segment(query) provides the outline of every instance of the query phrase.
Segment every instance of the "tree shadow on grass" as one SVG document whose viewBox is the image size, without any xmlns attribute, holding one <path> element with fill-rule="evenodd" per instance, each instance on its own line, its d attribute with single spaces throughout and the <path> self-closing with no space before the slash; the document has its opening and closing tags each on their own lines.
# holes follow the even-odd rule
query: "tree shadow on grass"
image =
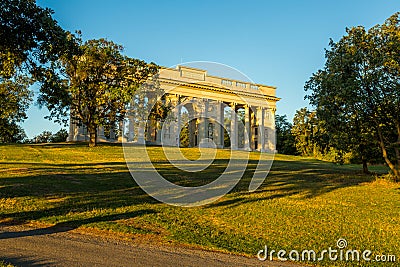
<svg viewBox="0 0 400 267">
<path fill-rule="evenodd" d="M 330 163 L 311 159 L 309 160 L 303 160 L 299 162 L 280 160 L 275 160 L 269 173 L 262 185 L 253 193 L 248 192 L 248 187 L 255 169 L 257 165 L 258 161 L 250 161 L 244 177 L 232 191 L 228 196 L 235 194 L 233 198 L 219 201 L 207 205 L 207 207 L 237 206 L 242 204 L 260 201 L 277 199 L 287 197 L 296 196 L 302 199 L 314 198 L 341 188 L 356 186 L 361 184 L 370 182 L 374 180 L 373 175 L 366 175 L 359 171 L 355 171 L 353 166 L 340 166 Z M 237 197 L 238 193 L 242 197 Z"/>
<path fill-rule="evenodd" d="M 0 179 L 0 198 L 14 198 L 18 197 L 39 200 L 43 203 L 50 202 L 49 207 L 44 206 L 26 211 L 16 211 L 0 212 L 0 219 L 11 219 L 17 221 L 37 220 L 53 216 L 64 216 L 71 212 L 75 213 L 88 211 L 96 209 L 116 209 L 139 204 L 150 203 L 160 203 L 146 194 L 133 180 L 124 161 L 109 162 L 85 163 L 54 163 L 6 162 L 1 164 L 21 165 L 25 164 L 27 170 L 23 170 L 20 177 L 18 173 L 12 176 Z M 260 188 L 256 192 L 249 194 L 248 187 L 259 160 L 249 160 L 244 176 L 234 189 L 229 193 L 226 199 L 209 205 L 209 207 L 218 206 L 230 206 L 263 200 L 282 198 L 296 195 L 306 198 L 312 198 L 341 188 L 353 186 L 373 180 L 372 176 L 363 175 L 355 171 L 354 167 L 340 166 L 316 160 L 304 159 L 293 161 L 277 159 L 273 163 L 270 173 Z M 229 159 L 216 159 L 210 167 L 201 172 L 183 172 L 173 166 L 166 160 L 153 162 L 158 171 L 173 183 L 185 186 L 197 186 L 207 184 L 219 177 L 225 170 Z"/>
<path fill-rule="evenodd" d="M 102 222 L 107 222 L 126 219 L 129 219 L 142 216 L 148 214 L 154 214 L 158 212 L 152 209 L 143 209 L 135 211 L 117 214 L 97 216 L 92 217 L 83 219 L 73 220 L 66 222 L 61 222 L 49 227 L 43 228 L 20 231 L 14 231 L 12 232 L 8 231 L 0 233 L 0 239 L 18 238 L 21 237 L 43 235 L 48 235 L 56 233 L 67 232 L 74 229 L 78 228 L 81 226 L 93 223 Z"/>
<path fill-rule="evenodd" d="M 95 222 L 115 220 L 137 216 L 136 205 L 152 203 L 157 204 L 156 200 L 147 195 L 133 180 L 125 164 L 118 162 L 105 162 L 88 164 L 68 164 L 68 168 L 61 164 L 31 163 L 26 163 L 28 170 L 22 170 L 21 174 L 17 173 L 0 179 L 0 199 L 17 201 L 22 204 L 15 206 L 13 204 L 4 206 L 0 213 L 0 221 L 21 224 L 34 220 L 55 221 L 74 216 L 79 213 L 85 213 L 93 211 L 97 213 L 116 213 L 117 208 L 128 212 L 122 214 L 116 214 L 98 217 L 93 217 L 80 221 L 68 221 L 67 225 L 80 225 Z M 59 229 L 63 224 L 56 224 L 55 228 Z M 52 231 L 53 227 L 47 230 Z"/>
<path fill-rule="evenodd" d="M 1 257 L 3 258 L 0 258 L 5 260 L 7 264 L 10 263 L 16 266 L 27 266 L 34 267 L 49 266 L 53 266 L 56 264 L 55 263 L 49 260 L 45 259 L 39 259 L 36 257 L 32 257 L 20 256 L 18 257 Z"/>
</svg>

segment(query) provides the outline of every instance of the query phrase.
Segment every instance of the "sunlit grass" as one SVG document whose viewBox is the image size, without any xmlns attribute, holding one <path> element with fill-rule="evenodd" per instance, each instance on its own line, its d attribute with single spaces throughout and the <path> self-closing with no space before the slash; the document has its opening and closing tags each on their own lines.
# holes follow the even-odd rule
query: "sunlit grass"
<svg viewBox="0 0 400 267">
<path fill-rule="evenodd" d="M 351 249 L 370 250 L 377 254 L 394 254 L 400 257 L 400 185 L 362 174 L 360 165 L 337 165 L 308 158 L 281 155 L 277 155 L 270 173 L 263 185 L 255 193 L 249 193 L 247 189 L 259 157 L 259 153 L 252 153 L 244 177 L 231 193 L 210 205 L 194 208 L 175 207 L 158 202 L 144 193 L 135 183 L 131 177 L 126 166 L 121 146 L 115 145 L 101 145 L 92 149 L 82 144 L 70 145 L 59 144 L 55 145 L 0 145 L 0 221 L 7 223 L 39 222 L 52 225 L 83 229 L 94 228 L 128 236 L 143 235 L 159 240 L 188 244 L 253 256 L 266 245 L 272 249 L 298 250 L 311 249 L 321 251 L 330 247 L 335 248 L 337 239 L 345 237 Z M 205 184 L 217 178 L 225 169 L 230 156 L 230 150 L 218 150 L 216 159 L 211 167 L 199 173 L 182 173 L 167 162 L 159 147 L 151 147 L 148 152 L 159 171 L 171 181 L 188 186 Z M 199 149 L 182 149 L 182 154 L 191 161 L 200 158 Z M 317 264 L 331 266 L 354 266 L 354 262 L 334 262 L 324 261 Z M 387 168 L 373 165 L 372 170 L 383 174 Z M 376 262 L 372 263 L 360 262 L 364 266 L 379 266 Z"/>
</svg>

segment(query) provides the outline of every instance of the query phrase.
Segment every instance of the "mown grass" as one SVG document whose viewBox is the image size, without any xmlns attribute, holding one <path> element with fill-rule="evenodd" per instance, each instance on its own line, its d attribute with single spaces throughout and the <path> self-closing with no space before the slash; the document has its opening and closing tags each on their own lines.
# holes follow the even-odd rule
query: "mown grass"
<svg viewBox="0 0 400 267">
<path fill-rule="evenodd" d="M 319 252 L 330 247 L 335 249 L 338 238 L 346 238 L 349 249 L 370 250 L 375 254 L 393 254 L 400 258 L 400 185 L 381 179 L 375 179 L 373 175 L 363 175 L 359 165 L 337 165 L 308 158 L 277 155 L 269 175 L 261 187 L 253 193 L 247 192 L 248 185 L 258 161 L 259 153 L 251 153 L 248 166 L 243 178 L 233 191 L 216 202 L 202 207 L 190 208 L 170 206 L 159 202 L 150 197 L 139 188 L 131 177 L 125 163 L 121 146 L 115 145 L 101 145 L 92 149 L 82 144 L 56 144 L 52 145 L 0 145 L 0 222 L 10 224 L 31 222 L 48 223 L 53 230 L 77 228 L 89 230 L 98 229 L 129 236 L 141 235 L 147 238 L 200 246 L 207 249 L 215 249 L 254 256 L 266 245 L 271 249 L 285 251 L 311 249 Z M 152 147 L 148 150 L 159 171 L 171 181 L 187 186 L 205 184 L 216 178 L 224 171 L 230 155 L 228 150 L 219 150 L 215 161 L 209 168 L 200 173 L 182 173 L 167 162 L 159 147 Z M 351 262 L 326 260 L 313 264 L 331 266 L 380 266 L 377 262 Z M 183 153 L 193 160 L 199 157 L 197 149 L 184 149 Z M 377 173 L 386 173 L 386 168 L 379 166 L 371 168 Z M 398 266 L 396 262 L 382 266 Z"/>
</svg>

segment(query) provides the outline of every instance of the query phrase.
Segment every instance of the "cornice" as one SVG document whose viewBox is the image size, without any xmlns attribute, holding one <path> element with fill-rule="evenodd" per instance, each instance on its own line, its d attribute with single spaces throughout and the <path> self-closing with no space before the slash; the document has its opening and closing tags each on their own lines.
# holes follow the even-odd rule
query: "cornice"
<svg viewBox="0 0 400 267">
<path fill-rule="evenodd" d="M 265 99 L 270 101 L 274 101 L 276 102 L 280 100 L 282 98 L 274 97 L 276 96 L 265 95 L 261 93 L 251 92 L 247 92 L 236 90 L 222 86 L 223 85 L 213 84 L 207 85 L 206 82 L 199 83 L 197 82 L 190 83 L 176 80 L 161 78 L 159 78 L 159 82 L 162 83 L 171 84 L 173 85 L 186 87 L 197 88 L 208 91 L 212 91 L 217 92 L 233 95 L 237 95 L 258 99 Z"/>
</svg>

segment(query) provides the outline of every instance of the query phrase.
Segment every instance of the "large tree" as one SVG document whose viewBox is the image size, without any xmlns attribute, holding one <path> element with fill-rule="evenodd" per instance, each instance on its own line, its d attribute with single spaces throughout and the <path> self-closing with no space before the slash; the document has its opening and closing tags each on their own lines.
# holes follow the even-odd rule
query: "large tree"
<svg viewBox="0 0 400 267">
<path fill-rule="evenodd" d="M 147 63 L 141 60 L 130 58 L 122 54 L 123 48 L 111 41 L 103 39 L 91 40 L 79 44 L 79 51 L 72 57 L 64 57 L 61 63 L 59 71 L 56 76 L 49 72 L 49 76 L 43 84 L 39 102 L 47 107 L 50 111 L 53 117 L 64 118 L 70 111 L 71 122 L 82 123 L 87 126 L 90 137 L 89 146 L 95 146 L 98 126 L 114 123 L 117 120 L 122 120 L 127 110 L 127 105 L 132 99 L 137 88 L 150 77 L 158 72 L 158 67 L 153 63 Z"/>
<path fill-rule="evenodd" d="M 28 88 L 36 81 L 43 80 L 45 72 L 51 73 L 55 63 L 61 56 L 74 50 L 73 36 L 62 29 L 52 17 L 52 10 L 37 6 L 35 0 L 1 0 L 0 5 L 0 120 L 0 139 L 3 142 L 15 140 L 16 133 L 22 130 L 17 124 L 26 118 L 26 111 L 32 100 L 32 94 Z"/>
<path fill-rule="evenodd" d="M 336 43 L 331 40 L 330 49 L 326 51 L 326 59 L 325 67 L 314 74 L 306 84 L 305 89 L 311 92 L 307 97 L 316 108 L 318 118 L 323 121 L 330 136 L 330 143 L 336 145 L 346 145 L 357 151 L 362 156 L 364 164 L 370 156 L 372 149 L 379 145 L 383 158 L 398 181 L 400 177 L 400 64 L 400 26 L 399 17 L 400 13 L 396 13 L 387 20 L 382 25 L 378 25 L 368 30 L 361 26 L 347 29 L 347 34 Z"/>
</svg>

